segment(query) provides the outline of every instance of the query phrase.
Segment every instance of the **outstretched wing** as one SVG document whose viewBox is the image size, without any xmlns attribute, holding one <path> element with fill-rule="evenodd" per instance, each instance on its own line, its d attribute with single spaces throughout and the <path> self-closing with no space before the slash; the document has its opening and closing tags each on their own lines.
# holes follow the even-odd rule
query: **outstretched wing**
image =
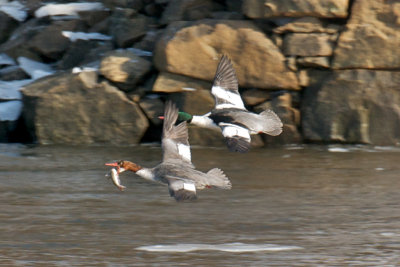
<svg viewBox="0 0 400 267">
<path fill-rule="evenodd" d="M 162 138 L 163 158 L 163 162 L 170 160 L 179 159 L 187 163 L 191 163 L 191 156 L 190 147 L 188 139 L 188 132 L 186 122 L 183 122 L 178 125 L 175 125 L 178 115 L 178 110 L 175 105 L 170 100 L 166 104 L 164 114 L 163 134 Z"/>
<path fill-rule="evenodd" d="M 218 65 L 215 76 L 211 92 L 215 98 L 215 109 L 230 108 L 245 109 L 243 102 L 240 95 L 238 91 L 238 82 L 235 71 L 229 58 L 225 55 L 223 55 Z"/>
<path fill-rule="evenodd" d="M 177 201 L 192 200 L 196 199 L 197 197 L 196 192 L 196 188 L 195 184 L 191 181 L 171 176 L 166 176 L 165 178 L 167 179 L 170 196 L 174 197 Z"/>
<path fill-rule="evenodd" d="M 245 128 L 235 124 L 227 123 L 219 123 L 220 128 L 221 126 L 223 136 L 225 137 L 226 143 L 230 151 L 244 153 L 249 151 L 251 143 L 251 139 L 250 135 L 249 130 Z"/>
</svg>

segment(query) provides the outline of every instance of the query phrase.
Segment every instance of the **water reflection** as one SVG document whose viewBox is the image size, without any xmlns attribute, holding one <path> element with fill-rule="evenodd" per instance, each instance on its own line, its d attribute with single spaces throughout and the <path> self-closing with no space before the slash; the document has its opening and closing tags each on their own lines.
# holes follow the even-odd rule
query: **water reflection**
<svg viewBox="0 0 400 267">
<path fill-rule="evenodd" d="M 169 195 L 166 187 L 141 180 L 133 174 L 122 175 L 123 184 L 127 186 L 126 191 L 120 193 L 104 175 L 109 169 L 102 164 L 111 160 L 128 159 L 149 167 L 159 163 L 161 155 L 160 147 L 27 147 L 19 145 L 1 145 L 0 150 L 0 264 L 12 266 L 121 266 L 176 265 L 219 266 L 245 265 L 258 266 L 376 265 L 397 266 L 400 246 L 399 179 L 398 148 L 346 147 L 295 147 L 254 150 L 246 155 L 231 154 L 225 149 L 194 149 L 192 158 L 197 168 L 203 171 L 218 165 L 232 179 L 233 189 L 229 191 L 212 189 L 199 192 L 199 200 L 194 203 L 177 203 Z M 235 252 L 227 251 L 226 247 L 242 244 L 243 251 Z M 156 248 L 161 246 L 172 251 L 144 251 L 137 248 Z M 257 251 L 246 250 L 246 245 L 264 249 Z M 279 250 L 284 247 L 301 249 Z"/>
</svg>

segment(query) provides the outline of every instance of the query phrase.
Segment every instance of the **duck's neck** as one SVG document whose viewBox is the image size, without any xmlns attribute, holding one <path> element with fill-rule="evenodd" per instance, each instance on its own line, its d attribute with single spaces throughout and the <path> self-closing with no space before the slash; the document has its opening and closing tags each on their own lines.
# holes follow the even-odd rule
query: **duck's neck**
<svg viewBox="0 0 400 267">
<path fill-rule="evenodd" d="M 147 180 L 155 181 L 155 177 L 153 171 L 151 169 L 147 168 L 142 168 L 136 172 L 136 174 Z"/>
<path fill-rule="evenodd" d="M 208 128 L 219 129 L 219 128 L 210 117 L 206 115 L 198 116 L 196 115 L 192 116 L 192 118 L 191 123 L 197 126 L 204 127 Z"/>
</svg>

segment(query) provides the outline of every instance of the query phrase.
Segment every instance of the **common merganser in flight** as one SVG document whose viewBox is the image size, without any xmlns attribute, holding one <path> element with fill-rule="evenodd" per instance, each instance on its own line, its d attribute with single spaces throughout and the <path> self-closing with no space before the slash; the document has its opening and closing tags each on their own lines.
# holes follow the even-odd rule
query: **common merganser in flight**
<svg viewBox="0 0 400 267">
<path fill-rule="evenodd" d="M 245 107 L 238 91 L 238 82 L 236 74 L 231 62 L 227 56 L 223 55 L 218 65 L 214 79 L 211 91 L 215 99 L 215 106 L 212 111 L 204 115 L 192 115 L 185 112 L 179 112 L 179 120 L 188 122 L 197 126 L 222 130 L 222 134 L 225 138 L 227 146 L 231 151 L 245 153 L 250 149 L 250 145 L 251 139 L 250 134 L 265 133 L 269 135 L 276 136 L 282 132 L 282 123 L 279 117 L 271 110 L 266 110 L 258 114 L 248 111 Z"/>
<path fill-rule="evenodd" d="M 147 180 L 164 183 L 168 185 L 170 195 L 174 197 L 177 201 L 196 199 L 196 191 L 203 188 L 216 187 L 222 189 L 231 189 L 231 182 L 220 169 L 216 168 L 211 169 L 206 173 L 196 170 L 191 161 L 191 155 L 186 122 L 182 122 L 178 125 L 175 125 L 178 115 L 178 110 L 172 102 L 167 102 L 165 108 L 162 140 L 163 158 L 161 163 L 153 168 L 146 168 L 132 162 L 123 160 L 112 163 L 107 163 L 104 165 L 116 167 L 118 174 L 127 170 L 135 172 L 138 175 Z"/>
</svg>

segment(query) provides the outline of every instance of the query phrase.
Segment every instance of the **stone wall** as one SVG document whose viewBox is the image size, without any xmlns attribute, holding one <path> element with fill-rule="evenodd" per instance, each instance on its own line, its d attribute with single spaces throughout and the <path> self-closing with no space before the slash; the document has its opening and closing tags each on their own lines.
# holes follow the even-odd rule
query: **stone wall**
<svg viewBox="0 0 400 267">
<path fill-rule="evenodd" d="M 0 7 L 0 126 L 0 141 L 24 141 L 41 143 L 82 144 L 102 143 L 121 144 L 160 140 L 161 122 L 156 118 L 162 113 L 164 100 L 173 99 L 181 109 L 194 114 L 206 113 L 214 106 L 210 88 L 218 61 L 222 54 L 227 54 L 232 60 L 238 76 L 241 94 L 248 109 L 257 112 L 272 108 L 284 122 L 284 131 L 279 137 L 259 136 L 253 139 L 253 146 L 310 142 L 360 143 L 378 145 L 397 145 L 400 139 L 400 3 L 396 1 L 372 0 L 245 0 L 224 1 L 197 0 L 121 0 L 115 1 L 91 2 L 86 10 L 72 3 L 62 7 L 58 13 L 37 1 L 26 1 L 16 7 L 20 15 L 10 14 Z M 215 146 L 224 145 L 219 133 L 191 127 L 189 132 L 191 144 Z M 13 111 L 4 107 L 13 101 Z"/>
</svg>

